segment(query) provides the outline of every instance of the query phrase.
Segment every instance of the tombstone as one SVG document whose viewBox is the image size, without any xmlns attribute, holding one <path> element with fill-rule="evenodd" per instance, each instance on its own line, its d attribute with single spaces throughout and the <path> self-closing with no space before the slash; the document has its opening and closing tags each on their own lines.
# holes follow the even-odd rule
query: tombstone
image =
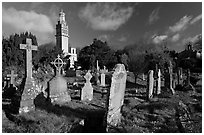
<svg viewBox="0 0 204 135">
<path fill-rule="evenodd" d="M 14 86 L 15 86 L 14 81 L 15 83 L 15 77 L 17 77 L 17 74 L 14 74 L 14 70 L 11 70 L 11 74 L 8 74 L 7 77 L 10 77 L 10 84 Z"/>
<path fill-rule="evenodd" d="M 117 64 L 114 72 L 112 76 L 112 79 L 110 91 L 108 91 L 108 96 L 107 101 L 108 99 L 106 106 L 106 119 L 105 123 L 107 124 L 107 131 L 109 128 L 109 126 L 117 126 L 121 121 L 121 107 L 122 107 L 124 102 L 124 98 L 126 86 L 126 82 L 127 74 L 125 68 L 126 67 L 122 64 Z"/>
<path fill-rule="evenodd" d="M 3 85 L 3 89 L 5 89 L 9 87 L 10 83 L 8 82 L 10 82 L 10 78 L 6 77 L 4 77 Z"/>
<path fill-rule="evenodd" d="M 153 96 L 154 83 L 154 79 L 153 74 L 154 76 L 154 71 L 153 70 L 149 70 L 148 74 L 147 83 L 147 100 L 151 99 Z"/>
<path fill-rule="evenodd" d="M 86 82 L 83 88 L 82 87 L 81 96 L 81 100 L 84 101 L 91 101 L 93 98 L 93 89 L 92 85 L 90 81 L 92 77 L 91 72 L 90 74 L 90 70 L 88 70 L 88 71 L 84 77 L 86 80 Z"/>
<path fill-rule="evenodd" d="M 156 85 L 157 83 L 156 88 L 156 93 L 157 95 L 161 94 L 161 70 L 159 68 L 157 73 L 158 77 L 156 81 Z"/>
<path fill-rule="evenodd" d="M 67 82 L 65 78 L 61 75 L 61 71 L 64 64 L 67 64 L 65 63 L 64 63 L 60 57 L 60 55 L 58 55 L 56 59 L 55 58 L 54 62 L 51 62 L 51 64 L 53 64 L 55 66 L 56 70 L 55 76 L 48 82 L 48 96 L 51 100 L 51 103 L 58 104 L 63 104 L 67 102 L 71 101 L 71 98 L 67 90 Z"/>
<path fill-rule="evenodd" d="M 171 61 L 170 60 L 170 64 L 168 68 L 168 69 L 165 74 L 165 84 L 164 84 L 166 88 L 170 90 L 172 93 L 173 94 L 175 94 L 175 92 L 173 88 L 173 70 Z"/>
<path fill-rule="evenodd" d="M 142 75 L 142 80 L 145 81 L 145 76 L 143 72 Z"/>
<path fill-rule="evenodd" d="M 187 78 L 186 82 L 185 86 L 186 84 L 185 88 L 191 90 L 193 90 L 195 93 L 195 89 L 193 85 L 191 84 L 190 79 L 190 69 L 187 69 L 187 76 L 186 80 Z"/>
<path fill-rule="evenodd" d="M 105 79 L 105 77 L 106 69 L 104 65 L 104 69 L 101 70 L 101 86 L 104 87 L 106 86 Z"/>
<path fill-rule="evenodd" d="M 35 109 L 34 103 L 34 99 L 37 95 L 39 93 L 40 89 L 32 76 L 32 50 L 37 50 L 37 46 L 32 45 L 32 40 L 27 38 L 26 40 L 26 44 L 20 44 L 20 49 L 25 49 L 26 51 L 26 72 L 25 85 L 23 91 L 23 95 L 22 93 L 20 104 L 19 113 L 25 112 L 25 113 L 27 112 Z"/>
<path fill-rule="evenodd" d="M 98 60 L 97 61 L 97 71 L 99 71 L 100 70 Z"/>
</svg>

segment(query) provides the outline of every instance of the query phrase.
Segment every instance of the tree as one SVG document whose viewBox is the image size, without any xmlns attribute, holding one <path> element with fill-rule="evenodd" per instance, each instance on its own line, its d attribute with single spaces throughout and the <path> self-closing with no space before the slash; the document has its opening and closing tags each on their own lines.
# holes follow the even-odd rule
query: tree
<svg viewBox="0 0 204 135">
<path fill-rule="evenodd" d="M 90 69 L 94 70 L 96 66 L 96 62 L 98 59 L 99 63 L 99 67 L 101 67 L 105 66 L 109 69 L 112 64 L 111 62 L 110 64 L 110 59 L 115 61 L 114 55 L 114 51 L 111 50 L 107 43 L 97 39 L 94 39 L 92 44 L 88 46 L 86 46 L 80 50 L 78 60 L 78 64 L 83 68 L 81 69 L 86 69 L 86 70 Z"/>
<path fill-rule="evenodd" d="M 21 49 L 20 49 L 19 45 L 23 43 L 24 45 L 26 42 L 26 38 L 31 38 L 32 40 L 32 44 L 37 46 L 38 45 L 37 41 L 36 36 L 30 33 L 27 32 L 19 34 L 15 34 L 11 35 L 8 37 L 7 38 L 3 37 L 2 44 L 2 69 L 3 73 L 7 74 L 7 69 L 9 69 L 10 71 L 11 68 L 18 71 L 20 75 L 21 71 L 25 71 L 25 51 Z M 35 54 L 35 52 L 32 53 Z"/>
</svg>

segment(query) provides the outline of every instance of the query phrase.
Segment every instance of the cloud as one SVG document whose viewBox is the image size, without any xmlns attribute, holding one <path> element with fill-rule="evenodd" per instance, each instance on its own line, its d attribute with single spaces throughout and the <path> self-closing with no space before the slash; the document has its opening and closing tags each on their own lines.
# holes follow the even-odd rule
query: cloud
<svg viewBox="0 0 204 135">
<path fill-rule="evenodd" d="M 174 42 L 178 41 L 180 38 L 180 34 L 176 33 L 178 34 L 174 34 L 176 35 L 172 36 L 171 41 Z"/>
<path fill-rule="evenodd" d="M 169 27 L 169 30 L 172 32 L 178 32 L 186 29 L 189 24 L 189 23 L 192 18 L 192 16 L 186 16 L 182 17 L 176 24 L 175 22 L 175 25 Z"/>
<path fill-rule="evenodd" d="M 109 38 L 112 36 L 105 34 L 98 36 L 97 40 L 98 39 L 103 41 L 107 41 L 111 39 Z"/>
<path fill-rule="evenodd" d="M 182 40 L 182 44 L 185 44 L 189 42 L 196 43 L 194 42 L 198 41 L 201 35 L 202 34 L 199 34 L 192 37 L 189 37 Z"/>
<path fill-rule="evenodd" d="M 149 24 L 150 25 L 156 22 L 160 17 L 159 18 L 159 13 L 160 7 L 159 7 L 155 9 L 154 9 L 150 15 L 149 18 L 148 22 Z"/>
<path fill-rule="evenodd" d="M 36 35 L 39 40 L 37 41 L 41 41 L 43 42 L 47 39 L 46 38 L 50 37 L 50 34 L 53 34 L 54 30 L 55 30 L 53 26 L 49 17 L 43 14 L 39 14 L 34 11 L 32 11 L 16 10 L 15 8 L 11 8 L 5 9 L 3 6 L 2 11 L 2 23 L 5 27 L 6 26 L 8 27 L 6 28 L 3 27 L 3 31 L 6 32 L 5 30 L 10 30 L 17 32 L 23 32 L 28 31 Z M 52 38 L 51 42 L 53 40 Z"/>
<path fill-rule="evenodd" d="M 161 43 L 169 37 L 166 35 L 161 35 L 157 36 L 159 35 L 154 35 L 152 38 L 152 42 L 155 44 L 160 44 Z"/>
<path fill-rule="evenodd" d="M 193 24 L 197 22 L 201 19 L 202 19 L 202 14 L 199 15 L 192 20 L 191 20 L 190 24 Z"/>
<path fill-rule="evenodd" d="M 128 6 L 124 7 L 119 4 L 115 3 L 88 3 L 85 7 L 80 10 L 79 15 L 80 19 L 81 19 L 87 23 L 92 29 L 97 30 L 105 30 L 103 31 L 110 30 L 117 30 L 121 25 L 125 24 L 132 15 L 133 14 L 134 6 Z"/>
<path fill-rule="evenodd" d="M 122 36 L 117 40 L 121 42 L 126 42 L 127 41 L 127 37 L 125 37 L 124 35 Z"/>
</svg>

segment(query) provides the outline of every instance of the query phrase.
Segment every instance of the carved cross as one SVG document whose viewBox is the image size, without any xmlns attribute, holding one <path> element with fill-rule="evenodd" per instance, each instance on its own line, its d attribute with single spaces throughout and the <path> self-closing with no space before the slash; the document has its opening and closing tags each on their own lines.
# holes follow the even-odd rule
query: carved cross
<svg viewBox="0 0 204 135">
<path fill-rule="evenodd" d="M 39 48 L 37 46 L 33 45 L 32 44 L 32 40 L 28 38 L 26 40 L 26 44 L 20 44 L 20 49 L 25 49 L 26 51 L 26 76 L 29 80 L 30 79 L 32 78 L 32 50 L 36 50 Z"/>
</svg>

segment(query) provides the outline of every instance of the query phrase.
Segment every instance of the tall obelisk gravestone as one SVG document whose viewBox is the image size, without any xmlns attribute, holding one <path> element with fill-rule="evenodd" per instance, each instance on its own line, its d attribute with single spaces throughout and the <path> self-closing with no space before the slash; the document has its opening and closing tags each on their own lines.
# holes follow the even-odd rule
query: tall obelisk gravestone
<svg viewBox="0 0 204 135">
<path fill-rule="evenodd" d="M 39 89 L 39 88 L 32 77 L 32 50 L 37 50 L 37 46 L 32 45 L 32 40 L 27 38 L 26 40 L 26 44 L 20 44 L 20 49 L 25 49 L 26 51 L 26 76 L 25 85 L 23 91 L 23 95 L 22 93 L 21 99 L 19 111 L 19 113 L 23 112 L 27 112 L 35 109 L 34 103 L 33 101 L 37 93 L 36 93 Z"/>
</svg>

